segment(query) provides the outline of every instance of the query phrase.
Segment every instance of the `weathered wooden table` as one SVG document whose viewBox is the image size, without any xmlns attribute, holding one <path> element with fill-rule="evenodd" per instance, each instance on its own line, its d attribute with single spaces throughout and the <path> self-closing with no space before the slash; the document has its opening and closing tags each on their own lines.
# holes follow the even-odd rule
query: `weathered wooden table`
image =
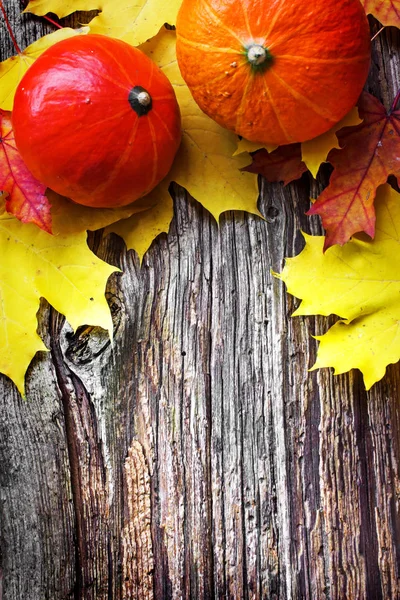
<svg viewBox="0 0 400 600">
<path fill-rule="evenodd" d="M 99 255 L 124 269 L 110 279 L 107 293 L 116 329 L 113 347 L 102 329 L 82 328 L 74 336 L 62 317 L 44 302 L 38 320 L 51 352 L 37 356 L 27 375 L 27 401 L 23 401 L 10 381 L 1 376 L 0 445 L 1 597 L 5 600 L 127 599 L 176 598 L 389 600 L 400 597 L 400 475 L 400 366 L 390 366 L 386 378 L 366 394 L 359 372 L 334 378 L 330 370 L 309 373 L 318 346 L 310 335 L 326 331 L 326 319 L 289 318 L 298 301 L 286 295 L 283 283 L 270 277 L 270 269 L 281 270 L 284 257 L 296 254 L 303 244 L 299 229 L 320 233 L 318 221 L 303 216 L 318 185 L 306 177 L 291 186 L 261 184 L 260 208 L 267 220 L 238 213 L 224 215 L 219 230 L 210 215 L 180 189 L 175 188 L 175 215 L 169 235 L 160 236 L 147 254 L 142 267 L 117 236 L 91 235 L 91 245 Z M 374 41 L 373 64 L 368 88 L 389 106 L 400 81 L 397 30 L 387 29 Z M 49 29 L 33 16 L 19 18 L 19 2 L 11 0 L 6 4 L 22 47 Z M 1 29 L 3 59 L 13 53 L 5 27 Z"/>
</svg>

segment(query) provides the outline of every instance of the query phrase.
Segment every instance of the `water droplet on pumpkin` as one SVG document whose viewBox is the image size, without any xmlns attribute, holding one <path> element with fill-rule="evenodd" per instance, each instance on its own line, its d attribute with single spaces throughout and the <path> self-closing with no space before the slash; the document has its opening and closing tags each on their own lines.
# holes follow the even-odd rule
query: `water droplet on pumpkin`
<svg viewBox="0 0 400 600">
<path fill-rule="evenodd" d="M 235 61 L 230 64 L 230 65 L 232 68 L 236 68 L 237 66 L 237 62 Z"/>
</svg>

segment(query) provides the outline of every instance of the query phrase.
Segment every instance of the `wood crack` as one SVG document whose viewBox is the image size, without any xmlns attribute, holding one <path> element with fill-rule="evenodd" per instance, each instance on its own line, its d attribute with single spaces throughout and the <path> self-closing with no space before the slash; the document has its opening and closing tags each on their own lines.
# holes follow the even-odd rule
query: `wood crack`
<svg viewBox="0 0 400 600">
<path fill-rule="evenodd" d="M 96 415 L 92 401 L 81 380 L 65 363 L 60 343 L 60 335 L 65 319 L 51 308 L 50 326 L 51 352 L 64 413 L 66 437 L 70 466 L 71 489 L 75 515 L 76 554 L 75 559 L 76 574 L 74 600 L 105 600 L 109 598 L 109 573 L 112 568 L 108 529 L 108 517 L 109 513 L 106 471 L 102 451 L 102 445 L 98 435 Z"/>
<path fill-rule="evenodd" d="M 82 600 L 83 574 L 87 560 L 84 541 L 82 513 L 83 513 L 78 454 L 75 442 L 74 427 L 73 419 L 70 408 L 69 400 L 70 392 L 67 377 L 66 369 L 68 369 L 64 362 L 59 342 L 59 334 L 65 319 L 51 308 L 51 352 L 58 385 L 60 389 L 63 409 L 67 444 L 70 467 L 71 487 L 72 492 L 75 517 L 76 541 L 75 548 L 75 564 L 76 574 L 74 594 L 74 600 Z"/>
</svg>

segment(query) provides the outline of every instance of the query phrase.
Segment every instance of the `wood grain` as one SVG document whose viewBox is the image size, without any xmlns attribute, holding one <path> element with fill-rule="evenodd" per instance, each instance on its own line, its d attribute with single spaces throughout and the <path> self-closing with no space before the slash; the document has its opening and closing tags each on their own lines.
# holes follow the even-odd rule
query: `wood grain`
<svg viewBox="0 0 400 600">
<path fill-rule="evenodd" d="M 76 332 L 44 301 L 40 313 L 40 330 L 51 352 L 37 355 L 27 375 L 27 401 L 22 401 L 9 379 L 0 378 L 0 512 L 1 540 L 0 596 L 1 600 L 224 599 L 394 600 L 400 597 L 400 469 L 400 367 L 390 365 L 385 379 L 366 393 L 359 372 L 334 377 L 329 369 L 308 373 L 315 359 L 316 343 L 310 335 L 323 333 L 329 326 L 325 318 L 289 318 L 298 302 L 286 294 L 283 284 L 271 276 L 271 269 L 281 270 L 285 256 L 292 256 L 302 248 L 300 229 L 319 234 L 318 220 L 304 217 L 310 201 L 326 182 L 326 170 L 316 183 L 306 177 L 286 187 L 261 183 L 260 208 L 266 220 L 239 213 L 223 215 L 219 228 L 206 211 L 175 185 L 175 215 L 169 235 L 160 235 L 144 258 L 143 267 L 117 236 L 91 235 L 90 244 L 99 256 L 121 267 L 124 272 L 111 276 L 107 290 L 115 328 L 113 346 L 102 329 L 85 327 Z M 374 41 L 373 62 L 368 88 L 389 106 L 399 84 L 398 31 L 388 28 Z M 6 6 L 22 47 L 50 28 L 28 15 L 19 20 L 17 3 L 9 1 Z M 3 27 L 1 48 L 3 59 L 13 51 Z"/>
</svg>

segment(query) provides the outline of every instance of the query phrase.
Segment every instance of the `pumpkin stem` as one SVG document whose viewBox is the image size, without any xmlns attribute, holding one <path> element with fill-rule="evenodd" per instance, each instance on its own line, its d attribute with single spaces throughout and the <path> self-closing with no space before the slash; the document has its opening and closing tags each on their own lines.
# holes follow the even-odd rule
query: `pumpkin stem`
<svg viewBox="0 0 400 600">
<path fill-rule="evenodd" d="M 152 99 L 148 91 L 141 86 L 134 86 L 130 91 L 128 96 L 128 100 L 132 108 L 136 113 L 139 117 L 148 114 L 152 107 Z"/>
<path fill-rule="evenodd" d="M 247 60 L 253 68 L 263 70 L 271 64 L 273 58 L 268 49 L 263 46 L 259 44 L 253 44 L 249 45 L 246 49 Z"/>
</svg>

